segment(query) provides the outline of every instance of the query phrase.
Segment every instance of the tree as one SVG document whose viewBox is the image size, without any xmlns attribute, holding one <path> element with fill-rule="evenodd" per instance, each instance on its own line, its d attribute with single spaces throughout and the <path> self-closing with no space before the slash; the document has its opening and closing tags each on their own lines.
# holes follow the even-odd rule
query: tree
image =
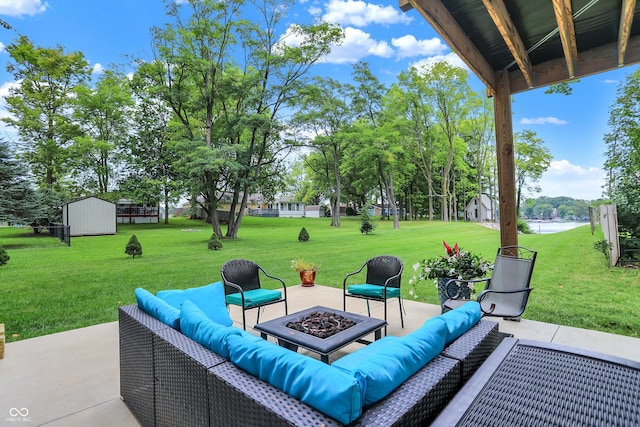
<svg viewBox="0 0 640 427">
<path fill-rule="evenodd" d="M 626 81 L 618 87 L 617 98 L 610 109 L 609 126 L 610 130 L 604 137 L 607 148 L 605 155 L 605 167 L 608 171 L 607 182 L 607 194 L 617 206 L 619 228 L 635 237 L 640 237 L 640 223 L 637 218 L 640 210 L 640 71 L 636 71 L 627 77 Z"/>
<path fill-rule="evenodd" d="M 125 76 L 114 71 L 107 70 L 99 79 L 94 88 L 79 86 L 74 91 L 77 97 L 73 116 L 83 131 L 83 135 L 75 138 L 70 150 L 76 184 L 84 191 L 94 193 L 104 194 L 113 189 L 112 179 L 116 175 L 122 156 L 119 154 L 131 128 L 132 123 L 130 119 L 133 102 L 128 84 L 128 80 Z"/>
<path fill-rule="evenodd" d="M 7 109 L 12 116 L 1 119 L 17 129 L 22 142 L 21 155 L 31 167 L 31 171 L 40 186 L 51 189 L 60 189 L 65 187 L 69 156 L 68 148 L 73 138 L 80 135 L 80 130 L 72 121 L 70 115 L 74 89 L 85 84 L 90 74 L 89 64 L 80 52 L 65 53 L 62 47 L 52 48 L 37 47 L 25 36 L 21 36 L 18 40 L 5 48 L 14 61 L 7 66 L 8 70 L 20 84 L 10 90 L 6 99 Z"/>
<path fill-rule="evenodd" d="M 516 212 L 520 212 L 520 205 L 523 189 L 539 192 L 539 188 L 534 185 L 548 168 L 550 164 L 552 157 L 548 148 L 543 145 L 544 143 L 542 139 L 538 137 L 536 133 L 530 130 L 525 130 L 514 134 L 514 156 L 516 191 L 516 201 L 517 203 Z"/>
<path fill-rule="evenodd" d="M 211 250 L 217 250 L 222 248 L 223 246 L 220 240 L 216 234 L 214 232 L 210 238 L 208 242 L 208 249 Z"/>
<path fill-rule="evenodd" d="M 0 245 L 0 266 L 3 266 L 7 264 L 10 259 L 10 257 L 4 248 Z"/>
<path fill-rule="evenodd" d="M 6 142 L 0 140 L 0 222 L 5 222 L 21 224 L 31 224 L 34 214 L 39 208 L 37 195 L 29 182 L 25 178 L 27 174 L 25 169 L 19 162 L 15 160 Z"/>
<path fill-rule="evenodd" d="M 302 227 L 299 233 L 298 237 L 298 241 L 303 242 L 305 242 L 309 240 L 309 234 L 305 227 Z"/>
<path fill-rule="evenodd" d="M 360 232 L 368 235 L 371 232 L 375 229 L 375 226 L 370 217 L 368 213 L 367 209 L 363 209 L 360 215 L 360 221 L 361 223 Z"/>
<path fill-rule="evenodd" d="M 134 259 L 136 255 L 141 256 L 142 254 L 142 247 L 135 234 L 133 235 L 132 235 L 126 246 L 125 251 L 126 254 L 132 256 Z"/>
</svg>

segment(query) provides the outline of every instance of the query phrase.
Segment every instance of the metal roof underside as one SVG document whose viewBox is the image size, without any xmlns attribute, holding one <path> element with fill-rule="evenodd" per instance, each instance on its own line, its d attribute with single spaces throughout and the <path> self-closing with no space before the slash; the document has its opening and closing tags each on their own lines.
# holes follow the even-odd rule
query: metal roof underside
<svg viewBox="0 0 640 427">
<path fill-rule="evenodd" d="M 495 73 L 507 70 L 512 94 L 537 87 L 546 86 L 640 62 L 640 23 L 637 17 L 640 12 L 640 6 L 632 0 L 400 0 L 400 8 L 405 11 L 414 8 L 420 13 L 491 90 L 495 90 Z"/>
</svg>

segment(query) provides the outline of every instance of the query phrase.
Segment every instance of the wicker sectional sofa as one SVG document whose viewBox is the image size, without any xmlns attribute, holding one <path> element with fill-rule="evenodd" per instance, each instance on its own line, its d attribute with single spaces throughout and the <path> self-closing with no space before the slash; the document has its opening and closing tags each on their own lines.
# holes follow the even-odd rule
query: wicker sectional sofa
<svg viewBox="0 0 640 427">
<path fill-rule="evenodd" d="M 120 359 L 120 387 L 122 399 L 142 426 L 263 426 L 333 426 L 341 424 L 332 418 L 237 367 L 228 360 L 211 351 L 133 305 L 119 307 Z M 440 354 L 419 370 L 382 400 L 362 410 L 362 415 L 350 425 L 377 426 L 418 425 L 432 421 L 468 379 L 499 344 L 503 335 L 498 330 L 498 324 L 483 319 L 446 347 Z"/>
</svg>

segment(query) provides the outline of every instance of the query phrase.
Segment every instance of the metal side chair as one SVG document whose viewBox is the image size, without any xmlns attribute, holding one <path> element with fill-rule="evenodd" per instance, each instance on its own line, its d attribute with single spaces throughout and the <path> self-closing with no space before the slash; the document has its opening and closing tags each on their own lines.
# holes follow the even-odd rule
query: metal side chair
<svg viewBox="0 0 640 427">
<path fill-rule="evenodd" d="M 399 258 L 389 255 L 384 255 L 369 259 L 360 269 L 346 275 L 343 281 L 343 310 L 346 311 L 346 301 L 347 297 L 366 299 L 368 314 L 370 316 L 369 300 L 383 302 L 384 306 L 384 320 L 387 321 L 387 299 L 394 298 L 398 298 L 400 311 L 401 325 L 404 329 L 402 300 L 400 290 L 403 267 L 403 263 Z M 356 275 L 366 269 L 366 280 L 364 284 L 355 284 L 347 286 L 348 279 L 352 276 Z"/>
<path fill-rule="evenodd" d="M 536 258 L 537 252 L 521 246 L 506 246 L 498 249 L 491 277 L 482 279 L 468 280 L 451 279 L 445 287 L 449 299 L 442 305 L 446 309 L 454 309 L 467 302 L 467 299 L 460 298 L 460 290 L 471 284 L 486 282 L 485 290 L 479 294 L 477 300 L 480 304 L 483 315 L 501 317 L 512 320 L 519 320 L 519 316 L 524 312 L 531 290 L 530 283 Z"/>
<path fill-rule="evenodd" d="M 269 305 L 284 302 L 285 308 L 285 316 L 288 312 L 285 283 L 282 279 L 268 274 L 264 269 L 254 262 L 242 259 L 234 259 L 226 262 L 221 269 L 221 275 L 223 280 L 226 304 L 236 305 L 242 307 L 242 313 L 243 329 L 246 329 L 246 323 L 245 312 L 250 309 L 258 308 L 257 320 L 259 324 L 260 308 Z M 280 282 L 283 291 L 266 289 L 261 287 L 260 276 L 260 271 L 263 276 Z"/>
</svg>

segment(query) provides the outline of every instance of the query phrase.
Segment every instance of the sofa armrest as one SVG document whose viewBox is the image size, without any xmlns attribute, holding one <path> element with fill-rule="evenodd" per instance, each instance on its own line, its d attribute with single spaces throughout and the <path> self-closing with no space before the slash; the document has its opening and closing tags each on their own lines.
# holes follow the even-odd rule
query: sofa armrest
<svg viewBox="0 0 640 427">
<path fill-rule="evenodd" d="M 482 319 L 475 325 L 444 349 L 441 355 L 461 362 L 460 366 L 461 370 L 461 385 L 465 383 L 497 347 L 504 336 L 499 331 L 497 322 Z"/>
<path fill-rule="evenodd" d="M 119 307 L 119 351 L 120 373 L 120 393 L 124 402 L 142 425 L 154 425 L 155 421 L 154 390 L 154 365 L 153 338 L 158 330 L 171 329 L 165 324 L 144 312 L 135 305 Z"/>
</svg>

